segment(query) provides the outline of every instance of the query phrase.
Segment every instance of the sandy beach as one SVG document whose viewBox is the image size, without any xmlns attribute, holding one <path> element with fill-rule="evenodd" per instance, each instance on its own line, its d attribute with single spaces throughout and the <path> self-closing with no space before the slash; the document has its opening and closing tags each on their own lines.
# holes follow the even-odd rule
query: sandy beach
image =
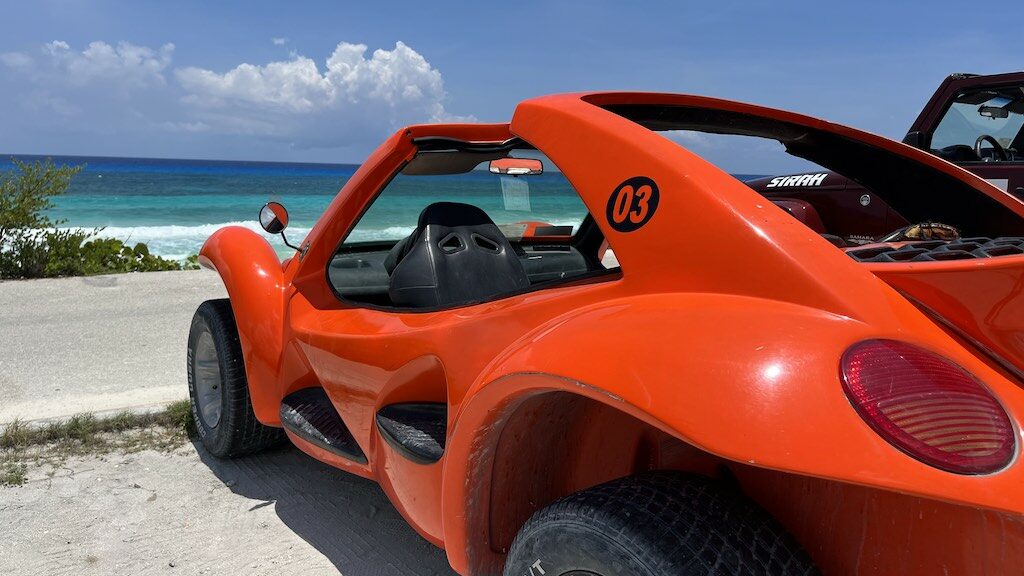
<svg viewBox="0 0 1024 576">
<path fill-rule="evenodd" d="M 216 272 L 204 271 L 159 272 L 71 278 L 0 282 L 0 393 L 0 424 L 16 419 L 33 420 L 69 416 L 76 413 L 153 408 L 187 397 L 185 355 L 189 323 L 197 305 L 207 299 L 227 296 Z"/>
</svg>

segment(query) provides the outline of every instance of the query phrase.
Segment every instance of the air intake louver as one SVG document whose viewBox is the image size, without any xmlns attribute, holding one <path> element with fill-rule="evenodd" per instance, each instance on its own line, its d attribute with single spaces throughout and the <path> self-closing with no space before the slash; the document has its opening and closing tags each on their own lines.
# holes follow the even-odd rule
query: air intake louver
<svg viewBox="0 0 1024 576">
<path fill-rule="evenodd" d="M 909 243 L 899 248 L 888 246 L 877 246 L 868 248 L 847 250 L 847 253 L 856 260 L 863 262 L 906 262 L 939 261 L 974 259 L 1024 254 L 1024 237 L 1008 237 L 996 238 L 977 237 L 950 241 L 929 241 Z"/>
</svg>

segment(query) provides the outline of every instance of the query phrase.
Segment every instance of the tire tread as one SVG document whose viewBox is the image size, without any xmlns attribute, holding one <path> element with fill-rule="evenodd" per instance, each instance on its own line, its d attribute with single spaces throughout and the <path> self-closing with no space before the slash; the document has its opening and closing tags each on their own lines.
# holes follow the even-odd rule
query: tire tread
<svg viewBox="0 0 1024 576">
<path fill-rule="evenodd" d="M 523 549 L 533 547 L 545 541 L 545 531 L 572 529 L 599 539 L 647 570 L 646 576 L 691 575 L 756 576 L 766 575 L 809 576 L 819 574 L 807 555 L 774 518 L 738 492 L 706 477 L 672 472 L 654 472 L 612 481 L 566 497 L 535 513 L 523 527 L 511 547 L 509 558 L 534 557 L 539 552 Z M 505 574 L 518 574 L 510 564 Z"/>
</svg>

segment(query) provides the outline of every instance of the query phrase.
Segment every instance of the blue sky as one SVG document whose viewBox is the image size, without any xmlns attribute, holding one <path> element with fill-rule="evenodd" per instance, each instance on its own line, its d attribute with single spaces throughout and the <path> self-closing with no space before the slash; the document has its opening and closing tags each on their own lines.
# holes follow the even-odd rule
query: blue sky
<svg viewBox="0 0 1024 576">
<path fill-rule="evenodd" d="M 545 93 L 599 89 L 637 89 L 707 94 L 795 110 L 900 138 L 939 82 L 951 71 L 987 73 L 1024 69 L 1023 5 L 1007 2 L 988 5 L 937 2 L 885 3 L 765 2 L 751 6 L 732 2 L 360 2 L 38 1 L 7 3 L 0 55 L 0 152 L 340 162 L 359 162 L 384 137 L 403 123 L 448 119 L 507 120 L 518 100 Z M 720 144 L 693 142 L 695 149 L 732 171 L 772 172 L 778 159 L 756 147 L 734 150 Z"/>
</svg>

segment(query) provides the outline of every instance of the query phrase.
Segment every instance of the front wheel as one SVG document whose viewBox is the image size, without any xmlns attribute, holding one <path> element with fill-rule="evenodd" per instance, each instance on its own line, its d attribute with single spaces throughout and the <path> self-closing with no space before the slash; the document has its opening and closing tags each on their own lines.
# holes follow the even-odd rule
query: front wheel
<svg viewBox="0 0 1024 576">
<path fill-rule="evenodd" d="M 198 434 L 205 448 L 215 456 L 227 458 L 253 453 L 280 443 L 285 437 L 280 429 L 263 425 L 256 418 L 252 408 L 238 334 L 229 299 L 203 301 L 192 319 L 188 342 L 187 371 L 192 412 Z"/>
<path fill-rule="evenodd" d="M 617 480 L 568 496 L 535 513 L 515 538 L 506 562 L 504 576 L 776 576 L 808 576 L 819 574 L 806 554 L 772 517 L 737 492 L 702 476 L 665 472 L 656 472 Z"/>
</svg>

